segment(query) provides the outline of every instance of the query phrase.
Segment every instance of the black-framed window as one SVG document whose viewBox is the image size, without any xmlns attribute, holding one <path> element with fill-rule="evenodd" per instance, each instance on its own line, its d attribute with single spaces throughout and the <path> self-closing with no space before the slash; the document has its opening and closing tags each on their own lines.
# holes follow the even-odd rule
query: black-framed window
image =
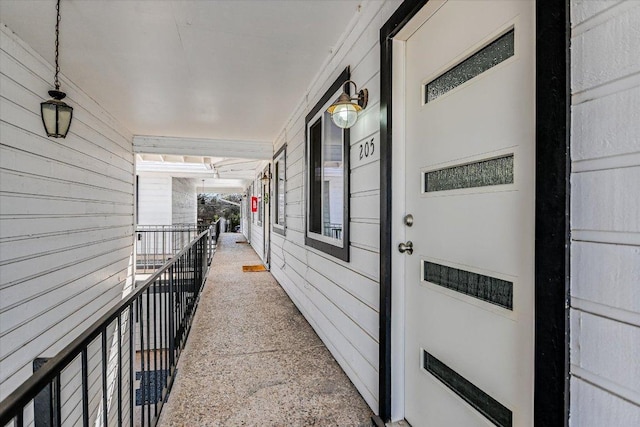
<svg viewBox="0 0 640 427">
<path fill-rule="evenodd" d="M 262 180 L 258 178 L 258 191 L 256 191 L 256 195 L 258 198 L 258 227 L 262 227 L 263 212 L 262 205 L 262 192 L 264 191 L 262 188 Z"/>
<path fill-rule="evenodd" d="M 262 174 L 260 178 L 262 191 L 260 200 L 261 208 L 261 222 L 266 226 L 268 221 L 267 216 L 268 211 L 269 207 L 271 191 L 270 185 L 270 181 L 268 178 L 265 182 L 265 177 L 269 177 L 271 172 L 271 166 L 269 163 L 264 169 Z"/>
<path fill-rule="evenodd" d="M 349 130 L 340 128 L 335 125 L 326 110 L 337 98 L 343 90 L 344 84 L 350 77 L 348 66 L 329 88 L 305 118 L 306 152 L 307 170 L 306 189 L 307 211 L 305 244 L 343 260 L 349 261 Z"/>
<path fill-rule="evenodd" d="M 273 232 L 284 236 L 286 228 L 286 143 L 277 151 L 273 158 L 273 176 L 272 180 L 273 184 L 273 197 L 274 201 L 273 206 Z"/>
</svg>

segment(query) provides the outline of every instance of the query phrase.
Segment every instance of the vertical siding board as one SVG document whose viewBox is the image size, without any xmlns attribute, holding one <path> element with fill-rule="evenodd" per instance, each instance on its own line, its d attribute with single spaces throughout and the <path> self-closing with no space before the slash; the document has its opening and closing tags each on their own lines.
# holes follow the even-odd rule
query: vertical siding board
<svg viewBox="0 0 640 427">
<path fill-rule="evenodd" d="M 640 6 L 635 2 L 596 2 L 585 0 L 571 1 L 572 31 L 572 140 L 571 273 L 571 339 L 570 366 L 571 382 L 570 425 L 584 427 L 604 425 L 633 426 L 640 424 L 640 333 L 640 294 L 637 287 L 640 270 L 640 187 L 639 137 L 637 122 L 640 117 L 639 86 L 637 77 L 640 72 Z M 597 241 L 587 241 L 591 236 L 600 236 Z"/>
<path fill-rule="evenodd" d="M 172 178 L 172 195 L 171 199 L 172 203 L 172 224 L 195 224 L 197 221 L 197 193 L 195 180 L 182 178 Z"/>
<path fill-rule="evenodd" d="M 85 93 L 62 75 L 62 85 L 68 95 L 68 103 L 74 107 L 73 123 L 66 139 L 45 138 L 38 107 L 50 88 L 53 68 L 3 24 L 0 28 L 0 104 L 2 115 L 0 122 L 0 267 L 0 358 L 3 368 L 0 374 L 0 400 L 4 398 L 32 373 L 31 365 L 34 358 L 53 356 L 122 298 L 123 287 L 132 283 L 130 264 L 133 239 L 133 221 L 134 159 L 131 133 Z M 71 394 L 73 389 L 65 387 L 65 393 Z M 72 368 L 68 378 L 74 379 Z"/>
<path fill-rule="evenodd" d="M 156 177 L 140 175 L 138 182 L 138 224 L 143 225 L 168 225 L 172 224 L 172 181 L 171 177 Z"/>
</svg>

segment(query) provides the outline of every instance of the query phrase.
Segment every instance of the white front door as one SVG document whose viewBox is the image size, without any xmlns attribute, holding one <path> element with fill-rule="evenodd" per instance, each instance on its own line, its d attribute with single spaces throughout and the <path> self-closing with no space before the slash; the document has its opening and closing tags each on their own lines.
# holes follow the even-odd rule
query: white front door
<svg viewBox="0 0 640 427">
<path fill-rule="evenodd" d="M 405 47 L 405 212 L 413 216 L 413 225 L 405 226 L 406 240 L 413 242 L 413 254 L 404 253 L 405 283 L 405 419 L 414 427 L 533 426 L 534 334 L 535 106 L 535 1 L 468 1 L 428 2 L 429 11 L 418 16 L 425 22 L 407 39 Z"/>
</svg>

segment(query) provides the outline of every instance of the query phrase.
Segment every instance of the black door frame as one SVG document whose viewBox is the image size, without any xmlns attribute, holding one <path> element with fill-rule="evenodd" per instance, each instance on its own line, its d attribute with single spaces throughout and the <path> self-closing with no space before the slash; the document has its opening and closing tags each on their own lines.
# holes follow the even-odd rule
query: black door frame
<svg viewBox="0 0 640 427">
<path fill-rule="evenodd" d="M 535 340 L 534 425 L 538 427 L 567 426 L 568 422 L 569 391 L 568 374 L 569 223 L 569 158 L 570 102 L 569 7 L 568 0 L 537 0 L 536 9 L 536 168 L 535 237 Z M 380 136 L 381 142 L 380 197 L 380 224 L 392 224 L 392 154 L 393 150 L 392 131 L 392 51 L 393 39 L 429 0 L 405 0 L 380 30 L 381 66 Z M 380 318 L 379 341 L 379 416 L 373 419 L 377 425 L 391 420 L 391 272 L 392 237 L 389 231 L 380 236 Z"/>
</svg>

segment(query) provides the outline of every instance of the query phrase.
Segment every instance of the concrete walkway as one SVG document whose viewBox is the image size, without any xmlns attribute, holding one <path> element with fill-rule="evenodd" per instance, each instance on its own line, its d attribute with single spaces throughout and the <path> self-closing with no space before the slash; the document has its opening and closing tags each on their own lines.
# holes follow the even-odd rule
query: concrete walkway
<svg viewBox="0 0 640 427">
<path fill-rule="evenodd" d="M 178 374 L 169 398 L 163 409 L 159 426 L 371 426 L 371 411 L 319 338 L 269 272 L 242 272 L 242 265 L 262 264 L 260 260 L 249 244 L 236 242 L 245 240 L 239 233 L 226 233 L 221 236 L 187 343 L 178 365 Z"/>
</svg>

